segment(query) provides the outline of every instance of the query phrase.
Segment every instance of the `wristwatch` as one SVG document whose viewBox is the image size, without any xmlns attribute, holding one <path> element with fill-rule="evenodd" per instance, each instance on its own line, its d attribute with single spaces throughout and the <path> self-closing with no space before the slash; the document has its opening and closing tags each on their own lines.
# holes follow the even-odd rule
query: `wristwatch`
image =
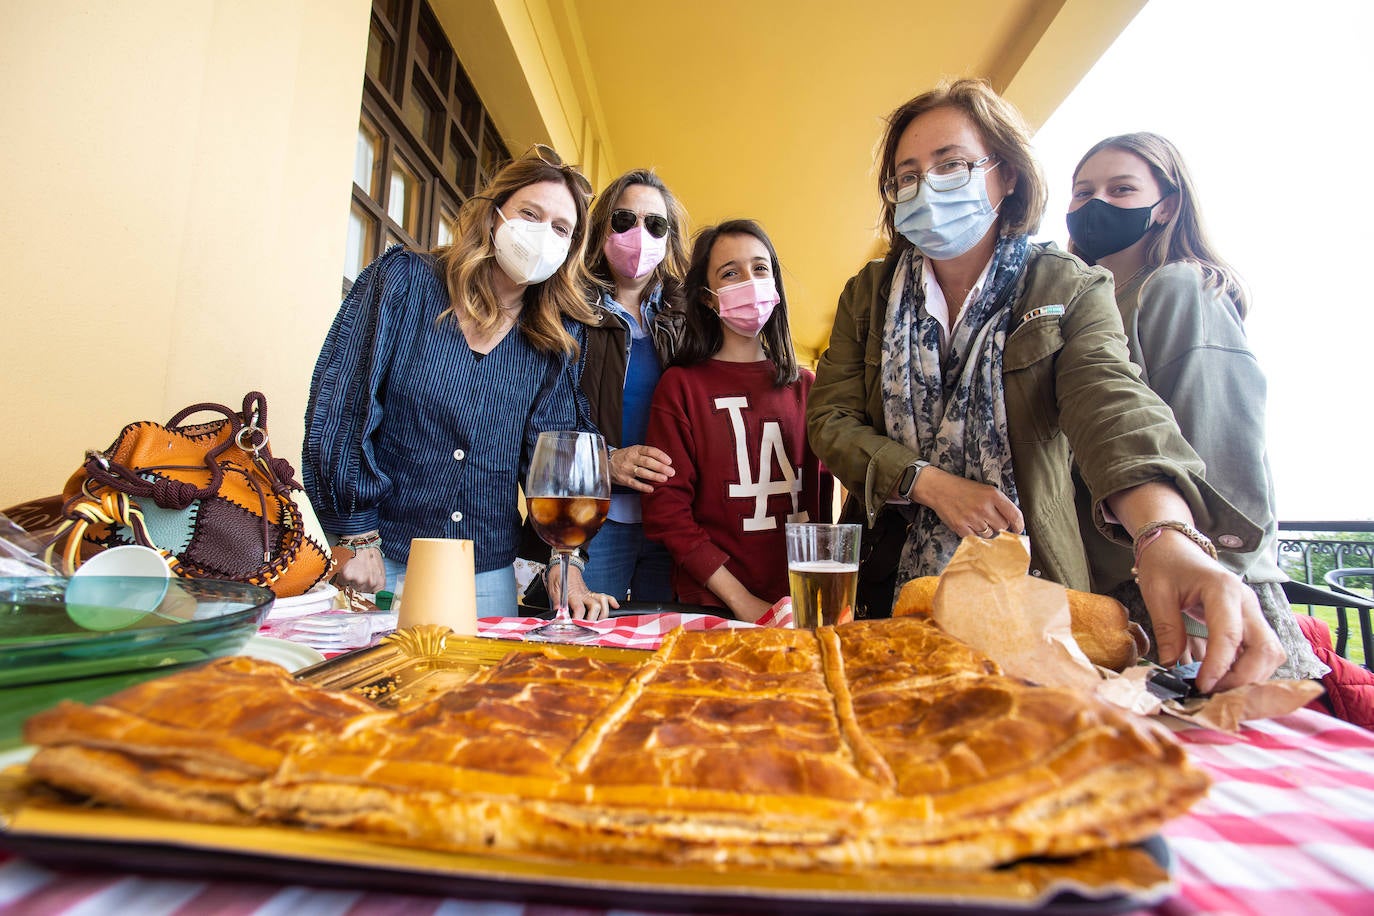
<svg viewBox="0 0 1374 916">
<path fill-rule="evenodd" d="M 897 494 L 910 502 L 911 496 L 911 491 L 914 486 L 919 475 L 924 468 L 929 466 L 929 462 L 919 460 L 905 468 L 898 481 Z"/>
</svg>

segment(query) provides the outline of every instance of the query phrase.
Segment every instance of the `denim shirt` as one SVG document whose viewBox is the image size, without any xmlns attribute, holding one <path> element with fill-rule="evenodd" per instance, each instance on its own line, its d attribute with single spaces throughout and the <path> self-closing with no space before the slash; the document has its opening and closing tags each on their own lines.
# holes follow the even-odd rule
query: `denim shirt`
<svg viewBox="0 0 1374 916">
<path fill-rule="evenodd" d="M 517 327 L 478 361 L 453 318 L 435 323 L 450 303 L 445 284 L 431 258 L 393 247 L 360 275 L 336 316 L 314 370 L 307 413 L 303 469 L 305 489 L 325 530 L 340 535 L 380 529 L 385 555 L 404 562 L 415 536 L 473 539 L 477 573 L 508 566 L 514 561 L 521 522 L 517 497 L 539 432 L 560 429 L 595 430 L 578 386 L 575 359 L 534 350 Z M 583 326 L 565 319 L 564 327 L 582 344 Z"/>
</svg>

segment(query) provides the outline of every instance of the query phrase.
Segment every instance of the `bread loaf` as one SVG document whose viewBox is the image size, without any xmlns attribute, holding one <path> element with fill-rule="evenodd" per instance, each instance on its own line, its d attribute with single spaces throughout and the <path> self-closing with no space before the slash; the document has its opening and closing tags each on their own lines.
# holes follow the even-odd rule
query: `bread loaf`
<svg viewBox="0 0 1374 916">
<path fill-rule="evenodd" d="M 1121 603 L 1106 596 L 1066 588 L 1071 618 L 1071 628 L 1075 640 L 1088 658 L 1096 665 L 1118 671 L 1134 665 L 1148 649 L 1148 639 L 1139 626 L 1130 622 L 1127 610 Z M 933 599 L 941 579 L 935 575 L 911 579 L 901 589 L 894 604 L 893 617 L 910 616 L 930 617 L 934 611 Z"/>
</svg>

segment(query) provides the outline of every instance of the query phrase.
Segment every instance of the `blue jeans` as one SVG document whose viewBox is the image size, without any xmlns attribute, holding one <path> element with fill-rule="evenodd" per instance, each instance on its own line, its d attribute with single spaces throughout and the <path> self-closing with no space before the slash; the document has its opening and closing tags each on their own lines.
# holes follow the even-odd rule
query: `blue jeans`
<svg viewBox="0 0 1374 916">
<path fill-rule="evenodd" d="M 516 599 L 516 585 L 513 567 L 505 567 L 476 574 L 475 579 L 478 617 L 507 616 L 519 616 L 519 610 Z M 405 576 L 405 565 L 387 556 L 384 560 L 387 577 L 387 588 L 397 595 L 402 593 Z"/>
<path fill-rule="evenodd" d="M 590 557 L 583 577 L 590 590 L 611 595 L 622 601 L 628 596 L 638 602 L 672 602 L 674 598 L 671 580 L 671 555 L 660 543 L 649 540 L 644 536 L 642 523 L 617 523 L 608 519 L 588 547 Z"/>
</svg>

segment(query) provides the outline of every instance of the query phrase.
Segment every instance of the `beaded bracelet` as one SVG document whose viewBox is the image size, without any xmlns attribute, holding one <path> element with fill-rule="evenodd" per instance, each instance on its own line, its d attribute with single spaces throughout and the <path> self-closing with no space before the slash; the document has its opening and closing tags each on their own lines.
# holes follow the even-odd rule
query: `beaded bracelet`
<svg viewBox="0 0 1374 916">
<path fill-rule="evenodd" d="M 1144 549 L 1157 540 L 1165 529 L 1177 531 L 1201 548 L 1214 560 L 1218 557 L 1217 550 L 1209 538 L 1190 524 L 1175 520 L 1163 520 L 1146 524 L 1137 530 L 1134 536 L 1134 563 L 1130 573 L 1138 580 L 1138 563 Z"/>
<path fill-rule="evenodd" d="M 376 531 L 359 535 L 350 535 L 340 536 L 337 541 L 339 545 L 350 549 L 355 552 L 366 549 L 382 550 L 380 533 Z"/>
</svg>

